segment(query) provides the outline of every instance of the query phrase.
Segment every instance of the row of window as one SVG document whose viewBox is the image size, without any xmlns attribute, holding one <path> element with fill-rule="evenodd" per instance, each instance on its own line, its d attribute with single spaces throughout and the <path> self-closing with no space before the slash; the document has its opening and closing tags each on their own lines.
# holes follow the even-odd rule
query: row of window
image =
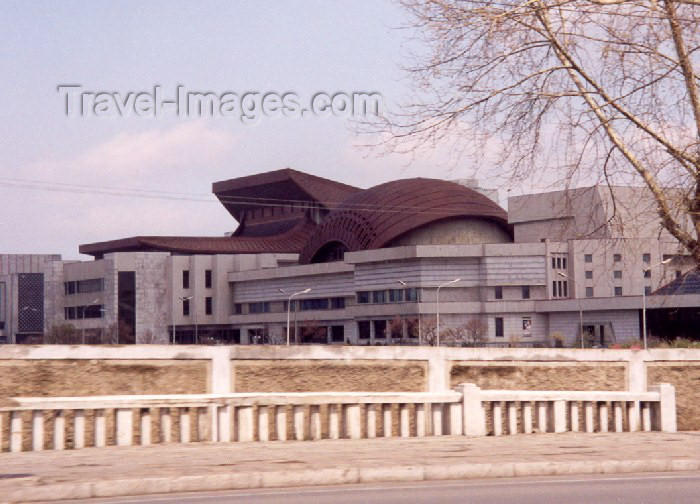
<svg viewBox="0 0 700 504">
<path fill-rule="evenodd" d="M 373 331 L 375 339 L 385 339 L 389 337 L 396 339 L 400 339 L 404 337 L 403 327 L 403 323 L 398 324 L 392 322 L 388 323 L 387 320 L 374 320 L 370 321 L 358 321 L 358 338 L 361 340 L 370 340 Z M 406 319 L 406 336 L 410 338 L 418 338 L 418 319 Z"/>
<path fill-rule="evenodd" d="M 418 290 L 414 288 L 407 288 L 403 289 L 395 289 L 368 291 L 357 291 L 357 304 L 382 303 L 414 302 L 418 301 Z"/>
<path fill-rule="evenodd" d="M 532 336 L 532 318 L 528 316 L 522 318 L 521 322 L 522 324 L 522 336 L 527 337 Z M 505 332 L 504 317 L 494 317 L 495 327 L 495 337 L 505 337 Z"/>
<path fill-rule="evenodd" d="M 494 298 L 497 300 L 503 300 L 503 286 L 495 286 L 494 289 Z M 530 286 L 521 286 L 521 295 L 522 299 L 530 299 Z"/>
<path fill-rule="evenodd" d="M 64 316 L 65 320 L 90 319 L 102 318 L 104 312 L 103 305 L 91 305 L 87 306 L 64 307 Z"/>
<path fill-rule="evenodd" d="M 68 295 L 86 293 L 100 292 L 104 290 L 104 280 L 102 277 L 97 279 L 91 279 L 76 281 L 70 281 L 64 282 L 64 294 Z"/>
<path fill-rule="evenodd" d="M 344 297 L 335 297 L 331 298 L 311 298 L 299 300 L 292 300 L 290 310 L 295 312 L 297 309 L 301 311 L 320 310 L 329 310 L 344 309 L 346 305 Z M 270 313 L 270 302 L 265 301 L 263 302 L 257 302 L 247 303 L 248 311 L 249 314 Z M 244 313 L 244 304 L 240 303 L 234 303 L 234 314 L 240 315 Z M 288 302 L 284 301 L 284 311 L 288 310 Z"/>
<path fill-rule="evenodd" d="M 651 253 L 642 253 L 642 261 L 647 264 L 651 262 Z M 589 263 L 593 263 L 593 254 L 584 254 L 584 262 Z M 622 261 L 622 255 L 616 252 L 613 256 L 613 262 L 617 263 Z M 664 260 L 666 260 L 666 256 L 664 256 Z"/>
<path fill-rule="evenodd" d="M 182 289 L 190 289 L 190 270 L 182 270 Z M 212 288 L 212 270 L 208 268 L 205 272 L 205 288 Z"/>
</svg>

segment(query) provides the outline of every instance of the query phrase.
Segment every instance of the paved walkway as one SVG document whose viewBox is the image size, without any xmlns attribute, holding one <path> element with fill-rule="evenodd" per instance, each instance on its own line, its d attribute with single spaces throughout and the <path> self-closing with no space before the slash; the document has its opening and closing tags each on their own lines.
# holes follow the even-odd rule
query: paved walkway
<svg viewBox="0 0 700 504">
<path fill-rule="evenodd" d="M 59 452 L 0 453 L 0 497 L 21 489 L 58 487 L 69 483 L 73 485 L 114 482 L 123 487 L 126 481 L 149 479 L 163 481 L 185 477 L 195 482 L 197 476 L 236 475 L 243 476 L 255 473 L 322 474 L 322 469 L 386 469 L 400 476 L 399 466 L 418 468 L 424 473 L 432 468 L 433 472 L 448 471 L 449 467 L 477 464 L 497 468 L 513 463 L 548 463 L 552 466 L 576 463 L 576 467 L 595 466 L 607 461 L 700 461 L 700 432 L 669 433 L 586 434 L 575 433 L 486 437 L 397 438 L 362 440 L 334 440 L 289 442 L 171 445 L 165 446 L 92 448 Z"/>
</svg>

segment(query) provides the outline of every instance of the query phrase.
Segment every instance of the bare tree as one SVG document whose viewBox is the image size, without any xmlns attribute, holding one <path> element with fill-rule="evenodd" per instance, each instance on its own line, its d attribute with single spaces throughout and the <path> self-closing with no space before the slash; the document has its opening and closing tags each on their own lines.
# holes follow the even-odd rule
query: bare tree
<svg viewBox="0 0 700 504">
<path fill-rule="evenodd" d="M 477 318 L 471 318 L 464 324 L 465 332 L 465 342 L 473 344 L 485 341 L 487 339 L 488 327 L 486 323 L 482 320 Z"/>
<path fill-rule="evenodd" d="M 46 335 L 46 344 L 77 344 L 81 343 L 81 336 L 79 331 L 72 324 L 64 323 L 52 325 Z"/>
<path fill-rule="evenodd" d="M 700 265 L 700 82 L 700 29 L 700 0 L 502 0 L 498 2 L 467 0 L 398 0 L 411 13 L 411 29 L 428 48 L 415 53 L 409 72 L 418 84 L 416 97 L 399 112 L 387 116 L 379 126 L 390 149 L 411 151 L 445 141 L 478 163 L 487 157 L 514 184 L 533 177 L 543 181 L 564 183 L 568 188 L 581 182 L 645 186 L 662 225 Z"/>
</svg>

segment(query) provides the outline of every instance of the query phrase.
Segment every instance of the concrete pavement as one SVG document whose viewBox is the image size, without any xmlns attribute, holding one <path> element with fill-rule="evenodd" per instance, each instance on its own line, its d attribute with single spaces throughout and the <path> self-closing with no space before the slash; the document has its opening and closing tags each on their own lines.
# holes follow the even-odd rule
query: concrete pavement
<svg viewBox="0 0 700 504">
<path fill-rule="evenodd" d="M 528 435 L 495 437 L 389 438 L 357 440 L 292 441 L 288 442 L 172 445 L 143 447 L 97 448 L 59 452 L 0 453 L 0 502 L 41 501 L 179 492 L 398 481 L 413 481 L 572 474 L 601 474 L 668 471 L 700 471 L 700 432 L 686 432 L 674 434 L 651 432 L 646 433 L 586 434 L 577 433 Z"/>
</svg>

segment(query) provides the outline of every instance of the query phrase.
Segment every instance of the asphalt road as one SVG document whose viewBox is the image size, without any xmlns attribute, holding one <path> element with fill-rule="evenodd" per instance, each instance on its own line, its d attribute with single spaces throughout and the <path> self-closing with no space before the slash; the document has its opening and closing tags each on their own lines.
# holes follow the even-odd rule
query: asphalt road
<svg viewBox="0 0 700 504">
<path fill-rule="evenodd" d="M 271 489 L 137 497 L 118 499 L 97 499 L 78 502 L 85 503 L 149 503 L 170 504 L 181 503 L 204 504 L 216 503 L 287 504 L 347 504 L 366 503 L 389 504 L 401 503 L 482 504 L 546 504 L 550 503 L 583 504 L 613 503 L 620 504 L 679 504 L 700 502 L 700 473 L 654 473 L 650 474 L 577 476 L 560 477 L 450 481 L 436 481 L 417 483 L 391 483 L 387 484 Z"/>
</svg>

